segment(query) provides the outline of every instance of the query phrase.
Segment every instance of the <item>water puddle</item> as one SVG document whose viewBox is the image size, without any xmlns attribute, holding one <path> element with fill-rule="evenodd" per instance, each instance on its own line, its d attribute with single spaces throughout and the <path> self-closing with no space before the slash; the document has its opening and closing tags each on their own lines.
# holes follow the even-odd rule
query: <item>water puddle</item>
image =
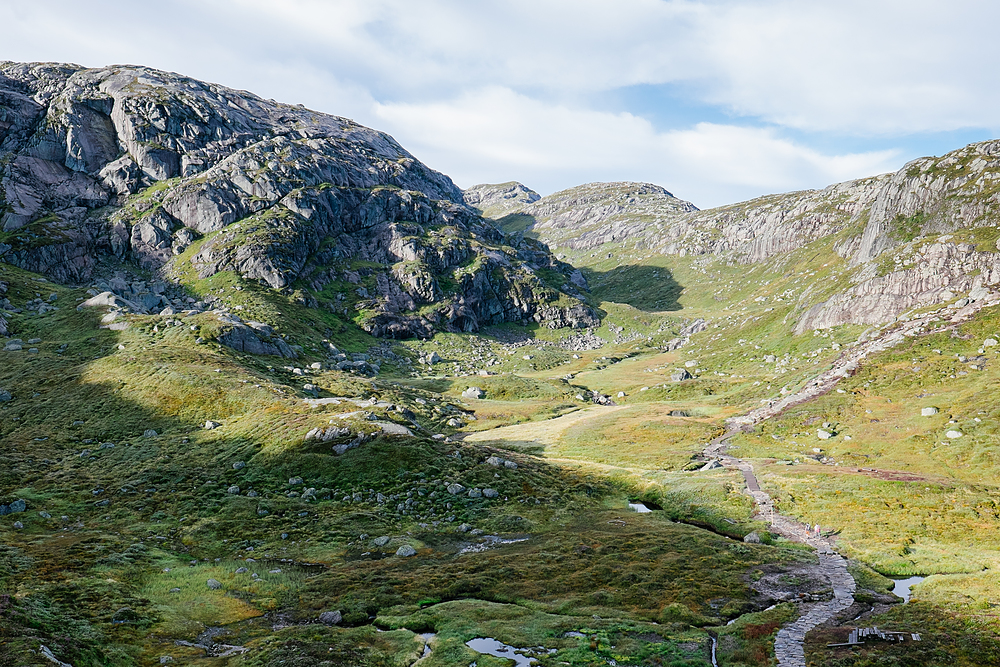
<svg viewBox="0 0 1000 667">
<path fill-rule="evenodd" d="M 516 667 L 528 667 L 538 661 L 536 656 L 555 653 L 557 649 L 547 649 L 540 647 L 525 649 L 518 649 L 491 638 L 475 638 L 465 643 L 476 652 L 502 658 L 513 660 Z"/>
<path fill-rule="evenodd" d="M 899 597 L 903 598 L 904 604 L 910 601 L 912 587 L 923 581 L 926 578 L 922 576 L 915 576 L 903 579 L 894 579 L 895 584 L 892 592 Z"/>
<path fill-rule="evenodd" d="M 639 513 L 651 513 L 652 511 L 647 505 L 641 502 L 628 502 L 628 508 L 633 511 Z"/>
</svg>

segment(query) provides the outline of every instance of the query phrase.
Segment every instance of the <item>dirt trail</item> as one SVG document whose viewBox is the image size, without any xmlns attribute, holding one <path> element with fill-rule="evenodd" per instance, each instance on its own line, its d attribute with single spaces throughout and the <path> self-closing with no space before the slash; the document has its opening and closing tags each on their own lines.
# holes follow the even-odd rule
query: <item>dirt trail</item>
<svg viewBox="0 0 1000 667">
<path fill-rule="evenodd" d="M 817 550 L 819 561 L 812 568 L 812 578 L 827 581 L 834 594 L 831 600 L 800 603 L 800 616 L 796 621 L 780 629 L 775 640 L 775 651 L 779 667 L 805 667 L 804 640 L 808 632 L 854 604 L 855 581 L 847 569 L 847 561 L 836 552 L 830 540 L 814 533 L 805 525 L 794 519 L 775 512 L 772 498 L 760 488 L 751 462 L 724 454 L 727 441 L 735 433 L 731 432 L 711 441 L 705 450 L 706 454 L 719 459 L 725 467 L 741 471 L 747 483 L 748 491 L 756 503 L 758 518 L 771 522 L 771 532 L 776 533 L 787 539 L 809 545 Z"/>
<path fill-rule="evenodd" d="M 827 581 L 834 595 L 829 600 L 801 602 L 799 618 L 779 630 L 775 642 L 775 651 L 779 667 L 805 667 L 804 640 L 808 632 L 854 604 L 855 581 L 848 571 L 846 560 L 836 552 L 832 541 L 814 533 L 803 523 L 774 511 L 773 499 L 760 487 L 751 462 L 726 454 L 726 447 L 730 438 L 738 432 L 778 415 L 788 408 L 810 401 L 834 389 L 839 381 L 853 374 L 867 356 L 890 349 L 908 338 L 938 331 L 953 331 L 982 308 L 1000 303 L 1000 297 L 991 294 L 991 298 L 971 303 L 960 309 L 942 308 L 874 332 L 872 336 L 849 347 L 831 367 L 811 380 L 799 390 L 783 397 L 769 400 L 761 407 L 740 416 L 726 419 L 727 433 L 712 440 L 703 450 L 705 456 L 719 460 L 726 468 L 740 471 L 757 506 L 758 517 L 771 522 L 771 531 L 791 540 L 809 545 L 816 549 L 819 558 L 812 571 L 815 578 Z M 594 406 L 544 422 L 533 422 L 469 434 L 464 440 L 471 441 L 505 440 L 537 443 L 544 446 L 555 444 L 567 429 L 581 422 L 621 409 L 627 406 Z M 931 322 L 943 318 L 950 320 L 948 324 L 931 329 Z"/>
<path fill-rule="evenodd" d="M 780 629 L 775 641 L 775 651 L 779 667 L 805 667 L 804 642 L 806 633 L 854 604 L 855 581 L 848 571 L 846 560 L 835 551 L 832 541 L 810 531 L 808 526 L 775 511 L 773 500 L 759 485 L 751 462 L 726 454 L 726 446 L 733 435 L 778 415 L 788 408 L 810 401 L 834 389 L 838 382 L 854 373 L 867 356 L 890 349 L 908 338 L 931 332 L 931 322 L 940 319 L 945 308 L 928 313 L 877 332 L 870 338 L 849 347 L 830 368 L 810 381 L 801 389 L 782 398 L 770 400 L 764 405 L 741 416 L 727 419 L 728 432 L 708 443 L 703 451 L 706 456 L 717 459 L 727 468 L 741 471 L 747 484 L 748 492 L 756 502 L 758 518 L 772 522 L 771 531 L 791 540 L 809 545 L 817 549 L 819 560 L 812 571 L 818 578 L 827 580 L 834 594 L 831 600 L 801 603 L 799 619 Z M 996 298 L 982 300 L 950 312 L 949 324 L 938 327 L 937 331 L 955 330 L 959 323 L 969 320 L 980 308 L 997 303 Z"/>
</svg>

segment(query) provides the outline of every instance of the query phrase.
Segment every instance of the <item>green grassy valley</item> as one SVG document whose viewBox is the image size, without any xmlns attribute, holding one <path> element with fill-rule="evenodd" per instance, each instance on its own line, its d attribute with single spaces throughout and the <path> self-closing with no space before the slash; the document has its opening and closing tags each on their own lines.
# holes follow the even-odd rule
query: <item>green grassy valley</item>
<svg viewBox="0 0 1000 667">
<path fill-rule="evenodd" d="M 657 185 L 596 182 L 543 197 L 517 182 L 460 189 L 384 135 L 347 120 L 149 68 L 0 63 L 0 404 L 0 667 L 302 666 L 427 667 L 852 667 L 1000 665 L 1000 407 L 1000 253 L 995 181 L 1000 177 L 998 142 L 975 144 L 885 175 L 701 211 Z"/>
</svg>

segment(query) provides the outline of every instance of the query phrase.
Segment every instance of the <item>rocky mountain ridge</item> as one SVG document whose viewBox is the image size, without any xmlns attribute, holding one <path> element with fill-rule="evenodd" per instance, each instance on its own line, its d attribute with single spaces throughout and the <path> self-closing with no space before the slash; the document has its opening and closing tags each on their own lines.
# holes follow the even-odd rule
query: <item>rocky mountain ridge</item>
<svg viewBox="0 0 1000 667">
<path fill-rule="evenodd" d="M 596 250 L 608 244 L 626 245 L 646 254 L 747 264 L 771 261 L 813 243 L 832 242 L 832 261 L 845 260 L 849 268 L 849 286 L 830 293 L 817 288 L 804 293 L 794 332 L 852 323 L 869 325 L 890 322 L 913 309 L 954 301 L 958 298 L 980 299 L 1000 282 L 1000 257 L 997 227 L 1000 184 L 1000 141 L 973 144 L 942 156 L 916 159 L 896 172 L 832 185 L 824 189 L 766 196 L 746 202 L 700 211 L 655 186 L 628 184 L 590 184 L 558 193 L 512 210 L 499 223 L 515 223 L 556 250 L 577 251 L 573 260 L 581 264 L 593 263 L 581 251 Z M 477 186 L 478 197 L 486 198 L 483 186 Z"/>
<path fill-rule="evenodd" d="M 428 335 L 436 328 L 473 331 L 486 324 L 534 320 L 552 326 L 590 326 L 599 320 L 567 277 L 573 271 L 535 241 L 511 240 L 463 203 L 461 191 L 447 177 L 423 165 L 387 135 L 345 119 L 263 99 L 248 93 L 142 67 L 122 66 L 88 69 L 73 65 L 0 63 L 0 259 L 69 284 L 91 281 L 102 265 L 137 265 L 138 270 L 189 286 L 225 271 L 280 291 L 306 290 L 305 302 L 344 314 L 375 335 L 397 337 Z M 562 284 L 571 285 L 572 295 L 561 292 Z"/>
</svg>

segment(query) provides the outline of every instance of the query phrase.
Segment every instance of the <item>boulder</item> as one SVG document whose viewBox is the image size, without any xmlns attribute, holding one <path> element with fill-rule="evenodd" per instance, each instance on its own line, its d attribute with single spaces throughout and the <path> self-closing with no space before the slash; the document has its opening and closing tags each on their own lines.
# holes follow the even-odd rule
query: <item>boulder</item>
<svg viewBox="0 0 1000 667">
<path fill-rule="evenodd" d="M 761 544 L 761 539 L 758 533 L 754 531 L 745 536 L 743 540 L 745 543 L 754 544 Z"/>
<path fill-rule="evenodd" d="M 482 491 L 482 495 L 487 498 L 494 498 L 498 497 L 498 493 L 495 489 L 489 488 L 484 488 Z"/>
<path fill-rule="evenodd" d="M 464 486 L 458 483 L 452 483 L 447 486 L 446 489 L 450 494 L 455 495 L 459 494 L 465 490 Z"/>
<path fill-rule="evenodd" d="M 481 388 L 473 386 L 468 388 L 462 392 L 462 397 L 468 399 L 478 400 L 484 398 L 486 394 Z"/>
<path fill-rule="evenodd" d="M 342 619 L 342 615 L 340 611 L 325 611 L 320 614 L 319 619 L 320 622 L 326 625 L 337 625 L 341 623 Z"/>
<path fill-rule="evenodd" d="M 382 547 L 386 546 L 391 540 L 391 537 L 387 536 L 381 536 L 374 539 L 373 542 L 375 546 Z"/>
<path fill-rule="evenodd" d="M 209 420 L 205 422 L 204 428 L 207 430 L 213 430 L 221 426 L 221 423 Z"/>
<path fill-rule="evenodd" d="M 413 432 L 405 426 L 389 422 L 378 421 L 374 423 L 380 428 L 383 433 L 387 435 L 413 437 Z"/>
<path fill-rule="evenodd" d="M 399 547 L 395 553 L 396 556 L 403 557 L 410 557 L 415 556 L 417 552 L 412 546 L 408 545 L 404 545 Z"/>
<path fill-rule="evenodd" d="M 5 389 L 0 389 L 0 403 L 8 402 L 12 400 L 12 395 L 10 391 Z"/>
<path fill-rule="evenodd" d="M 679 382 L 687 380 L 692 378 L 691 374 L 687 370 L 683 369 L 678 369 L 670 374 L 670 380 L 674 382 Z"/>
<path fill-rule="evenodd" d="M 26 510 L 26 501 L 22 499 L 18 499 L 6 505 L 0 503 L 0 516 L 10 514 L 21 513 Z"/>
<path fill-rule="evenodd" d="M 109 291 L 105 291 L 81 303 L 77 307 L 78 312 L 87 307 L 111 307 L 119 309 L 126 309 L 133 312 L 140 313 L 146 311 L 142 306 L 135 302 L 127 300 Z"/>
<path fill-rule="evenodd" d="M 226 321 L 228 329 L 218 336 L 219 343 L 238 351 L 250 354 L 272 356 L 293 359 L 298 358 L 298 353 L 286 342 L 280 336 L 273 336 L 273 331 L 266 325 L 260 323 L 250 322 L 244 323 L 233 321 Z"/>
<path fill-rule="evenodd" d="M 217 580 L 213 578 L 209 578 L 206 583 L 207 587 L 213 590 L 218 590 L 222 588 L 222 583 Z"/>
<path fill-rule="evenodd" d="M 925 407 L 921 409 L 921 416 L 927 417 L 932 416 L 938 414 L 939 410 L 937 407 Z"/>
<path fill-rule="evenodd" d="M 830 431 L 822 429 L 817 430 L 817 435 L 818 439 L 823 440 L 829 439 L 834 435 Z"/>
<path fill-rule="evenodd" d="M 947 438 L 952 439 L 956 439 L 964 436 L 960 431 L 955 430 L 950 430 L 945 433 Z"/>
</svg>

